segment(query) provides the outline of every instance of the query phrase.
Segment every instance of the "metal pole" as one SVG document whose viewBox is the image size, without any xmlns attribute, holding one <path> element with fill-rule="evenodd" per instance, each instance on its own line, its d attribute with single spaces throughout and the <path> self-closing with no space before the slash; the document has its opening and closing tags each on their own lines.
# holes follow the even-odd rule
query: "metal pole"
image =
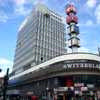
<svg viewBox="0 0 100 100">
<path fill-rule="evenodd" d="M 8 80 L 9 68 L 7 68 L 7 71 L 5 77 L 4 75 L 4 80 L 3 93 L 3 100 L 6 100 L 6 93 L 8 84 Z"/>
</svg>

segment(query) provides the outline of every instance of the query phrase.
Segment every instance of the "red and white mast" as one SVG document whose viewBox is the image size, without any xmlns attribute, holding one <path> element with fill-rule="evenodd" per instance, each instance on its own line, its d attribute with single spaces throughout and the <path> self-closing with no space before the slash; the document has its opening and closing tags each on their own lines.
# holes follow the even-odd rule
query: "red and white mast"
<svg viewBox="0 0 100 100">
<path fill-rule="evenodd" d="M 67 13 L 66 22 L 68 24 L 67 31 L 68 29 L 68 34 L 70 37 L 68 40 L 69 46 L 68 44 L 69 48 L 73 49 L 72 50 L 72 53 L 78 52 L 78 48 L 80 47 L 80 39 L 77 37 L 79 33 L 79 27 L 77 25 L 78 21 L 78 17 L 76 16 L 77 12 L 77 11 L 74 5 L 72 4 L 68 4 L 66 8 L 66 15 Z"/>
</svg>

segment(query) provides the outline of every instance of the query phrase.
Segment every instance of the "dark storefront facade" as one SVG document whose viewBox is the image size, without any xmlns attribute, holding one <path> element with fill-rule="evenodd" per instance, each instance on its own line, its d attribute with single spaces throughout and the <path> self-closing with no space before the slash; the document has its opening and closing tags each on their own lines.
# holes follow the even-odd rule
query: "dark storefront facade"
<svg viewBox="0 0 100 100">
<path fill-rule="evenodd" d="M 9 81 L 9 91 L 11 90 L 15 90 L 19 92 L 20 93 L 29 94 L 27 93 L 32 93 L 32 94 L 37 96 L 41 99 L 47 99 L 47 98 L 51 100 L 65 100 L 69 98 L 70 100 L 70 97 L 75 99 L 76 98 L 81 98 L 85 99 L 88 97 L 96 98 L 100 89 L 100 63 L 99 59 L 100 57 L 92 54 L 85 54 L 82 53 L 78 54 L 71 54 L 63 56 L 58 57 L 53 59 L 52 62 L 50 59 L 50 63 L 48 62 L 44 64 L 43 64 L 43 67 L 41 67 L 38 69 L 25 75 L 21 75 L 20 77 L 14 77 L 10 80 Z M 48 65 L 44 66 L 46 64 Z M 42 66 L 42 64 L 40 65 Z"/>
</svg>

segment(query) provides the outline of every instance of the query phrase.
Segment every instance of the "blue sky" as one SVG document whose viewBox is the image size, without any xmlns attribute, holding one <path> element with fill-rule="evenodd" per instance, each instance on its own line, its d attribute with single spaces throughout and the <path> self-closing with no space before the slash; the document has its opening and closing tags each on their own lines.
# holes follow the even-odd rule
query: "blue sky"
<svg viewBox="0 0 100 100">
<path fill-rule="evenodd" d="M 24 19 L 29 13 L 36 4 L 40 2 L 44 4 L 49 8 L 54 10 L 58 12 L 58 13 L 64 17 L 66 17 L 65 10 L 65 5 L 69 2 L 73 2 L 77 8 L 78 9 L 78 13 L 80 30 L 80 36 L 79 36 L 81 39 L 81 47 L 79 51 L 82 51 L 96 53 L 97 51 L 97 47 L 100 46 L 100 36 L 99 38 L 100 30 L 100 0 L 0 0 L 0 68 L 1 66 L 3 70 L 2 74 L 6 71 L 7 67 L 10 67 L 12 69 L 13 62 L 15 50 L 17 37 L 17 32 L 20 25 Z"/>
</svg>

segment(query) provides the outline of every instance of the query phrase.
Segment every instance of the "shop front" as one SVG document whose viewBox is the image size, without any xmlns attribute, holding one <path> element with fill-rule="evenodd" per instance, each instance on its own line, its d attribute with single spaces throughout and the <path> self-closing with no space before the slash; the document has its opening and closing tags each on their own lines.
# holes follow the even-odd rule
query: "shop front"
<svg viewBox="0 0 100 100">
<path fill-rule="evenodd" d="M 100 87 L 99 86 L 100 82 L 99 84 L 99 78 L 100 80 L 99 76 L 93 75 L 74 75 L 72 76 L 66 76 L 62 77 L 62 81 L 60 76 L 59 80 L 60 78 L 59 83 L 60 83 L 59 87 L 55 88 L 54 89 L 54 94 L 55 100 L 96 100 L 98 98 L 97 95 L 97 90 L 98 92 Z"/>
</svg>

